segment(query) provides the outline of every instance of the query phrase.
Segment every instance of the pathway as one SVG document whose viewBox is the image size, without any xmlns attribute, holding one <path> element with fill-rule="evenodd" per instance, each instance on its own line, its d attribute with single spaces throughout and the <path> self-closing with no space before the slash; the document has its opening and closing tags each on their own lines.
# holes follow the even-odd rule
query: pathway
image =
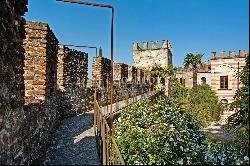
<svg viewBox="0 0 250 166">
<path fill-rule="evenodd" d="M 92 124 L 93 116 L 93 111 L 86 113 L 83 115 L 76 116 L 62 121 L 62 124 L 54 134 L 51 144 L 46 154 L 46 158 L 43 164 L 46 165 L 100 165 L 97 149 L 96 138 L 94 133 L 94 129 Z"/>
<path fill-rule="evenodd" d="M 217 122 L 214 122 L 209 126 L 203 129 L 203 131 L 207 133 L 208 134 L 210 134 L 220 138 L 224 140 L 233 141 L 235 141 L 236 138 L 233 136 L 228 134 L 225 129 L 226 127 L 227 122 L 227 118 L 235 112 L 229 111 L 225 111 L 221 116 L 221 120 Z"/>
</svg>

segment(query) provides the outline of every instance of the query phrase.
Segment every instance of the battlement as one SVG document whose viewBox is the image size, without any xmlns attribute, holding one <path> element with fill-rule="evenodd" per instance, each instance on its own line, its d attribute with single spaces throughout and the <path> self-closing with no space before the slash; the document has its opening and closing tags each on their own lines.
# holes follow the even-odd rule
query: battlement
<svg viewBox="0 0 250 166">
<path fill-rule="evenodd" d="M 224 59 L 237 58 L 235 57 L 240 58 L 244 58 L 249 54 L 247 53 L 243 50 L 239 50 L 239 54 L 237 55 L 236 55 L 234 50 L 230 50 L 228 56 L 225 51 L 220 52 L 220 57 L 218 57 L 216 56 L 216 52 L 211 52 L 211 60 L 222 59 Z"/>
<path fill-rule="evenodd" d="M 162 40 L 162 44 L 161 47 L 158 47 L 158 42 L 157 40 L 153 40 L 152 42 L 151 40 L 151 47 L 149 47 L 148 41 L 143 41 L 141 46 L 141 48 L 137 42 L 133 42 L 133 50 L 136 51 L 149 50 L 164 49 L 168 49 L 172 51 L 172 48 L 169 41 L 167 40 Z"/>
</svg>

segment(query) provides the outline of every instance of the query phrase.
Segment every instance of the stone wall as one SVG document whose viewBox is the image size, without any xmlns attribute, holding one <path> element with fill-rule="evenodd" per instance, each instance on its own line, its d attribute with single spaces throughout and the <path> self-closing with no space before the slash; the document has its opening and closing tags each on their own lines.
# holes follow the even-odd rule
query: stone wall
<svg viewBox="0 0 250 166">
<path fill-rule="evenodd" d="M 152 41 L 151 48 L 148 47 L 148 42 L 146 41 L 143 42 L 141 48 L 135 41 L 133 44 L 133 52 L 134 66 L 138 68 L 147 69 L 151 70 L 154 65 L 159 65 L 162 67 L 164 67 L 166 65 L 172 64 L 172 49 L 170 44 L 168 40 L 163 40 L 162 45 L 161 47 L 158 47 L 158 41 Z"/>
<path fill-rule="evenodd" d="M 24 66 L 24 50 L 22 46 L 22 41 L 25 37 L 24 24 L 24 20 L 21 16 L 27 11 L 27 0 L 1 0 L 0 3 L 0 79 L 0 153 L 0 163 L 8 165 L 11 164 L 30 164 L 42 155 L 41 151 L 44 143 L 48 141 L 48 127 L 51 123 L 50 118 L 57 112 L 50 113 L 48 107 L 46 109 L 41 106 L 37 107 L 32 106 L 24 107 L 24 80 L 23 76 L 24 72 L 23 68 Z M 50 114 L 50 116 L 46 115 Z"/>
<path fill-rule="evenodd" d="M 156 84 L 150 84 L 151 74 L 150 76 L 149 71 L 145 71 L 142 69 L 137 68 L 133 66 L 129 66 L 125 64 L 121 63 L 114 63 L 114 83 L 113 87 L 114 91 L 113 98 L 113 102 L 116 102 L 127 99 L 131 97 L 139 95 L 155 89 L 151 88 Z M 110 66 L 108 66 L 104 63 L 105 61 L 110 63 L 110 60 L 103 57 L 94 57 L 93 60 L 93 84 L 97 83 L 97 89 L 98 95 L 97 97 L 99 101 L 101 106 L 106 106 L 104 105 L 110 104 L 110 97 L 108 91 L 108 87 L 104 85 L 104 79 L 107 83 L 107 73 L 110 73 Z M 148 73 L 146 74 L 148 81 L 146 82 L 144 77 L 144 73 Z"/>
<path fill-rule="evenodd" d="M 114 80 L 126 82 L 124 81 L 128 79 L 128 65 L 127 65 L 123 63 L 115 63 L 114 66 Z"/>
<path fill-rule="evenodd" d="M 99 56 L 93 58 L 92 71 L 92 75 L 93 79 L 98 86 L 98 87 L 102 87 L 106 88 L 108 85 L 109 79 L 111 75 L 111 61 L 109 59 Z"/>
<path fill-rule="evenodd" d="M 56 95 L 54 95 L 56 83 L 55 84 L 56 64 L 50 51 L 55 47 L 47 45 L 46 51 L 42 50 L 43 54 L 47 55 L 48 58 L 42 67 L 47 70 L 41 69 L 42 73 L 41 73 L 33 66 L 28 67 L 27 62 L 31 62 L 32 58 L 28 60 L 26 59 L 28 50 L 23 48 L 22 45 L 31 44 L 29 40 L 25 39 L 25 23 L 23 18 L 21 17 L 27 9 L 27 0 L 21 0 L 17 1 L 13 0 L 7 0 L 3 1 L 0 1 L 0 78 L 0 163 L 6 165 L 33 164 L 39 163 L 39 161 L 45 153 L 47 145 L 48 145 L 51 133 L 56 125 L 59 121 L 60 115 Z M 27 76 L 24 72 L 24 68 L 28 73 L 28 69 L 36 73 L 32 76 L 35 80 L 36 75 L 43 74 L 39 79 L 49 78 L 46 80 L 48 87 L 43 93 L 47 93 L 50 100 L 46 100 L 41 104 L 36 103 L 24 105 L 25 88 L 24 85 L 24 76 L 27 80 Z M 32 41 L 34 45 L 33 50 L 35 52 L 41 51 L 39 44 L 34 41 Z M 39 53 L 37 54 L 29 54 L 37 57 L 33 59 L 35 62 L 45 60 L 42 58 L 39 59 Z M 47 37 L 47 44 L 54 42 L 53 38 Z M 34 36 L 33 38 L 42 42 L 43 39 L 38 39 Z M 29 84 L 31 85 L 35 87 L 36 84 Z M 38 36 L 42 34 L 37 33 Z M 25 55 L 23 53 L 27 51 Z M 26 63 L 24 65 L 24 59 Z"/>
<path fill-rule="evenodd" d="M 49 27 L 47 23 L 31 22 L 26 22 L 25 29 L 26 35 L 26 39 L 24 40 L 25 56 L 24 76 L 25 90 L 25 103 L 28 104 L 28 103 L 41 101 L 43 102 L 51 97 L 56 91 L 57 57 L 57 49 L 58 41 L 57 39 Z"/>
<path fill-rule="evenodd" d="M 88 61 L 88 57 L 87 53 L 86 53 L 72 49 L 68 49 L 70 48 L 64 46 L 60 46 L 59 49 L 58 54 L 57 81 L 57 88 L 61 91 L 64 102 L 64 104 L 71 108 L 67 109 L 70 112 L 64 112 L 65 115 L 73 115 L 81 113 L 85 110 L 84 109 L 85 98 L 87 98 L 88 94 L 84 95 L 86 90 L 87 81 Z"/>
<path fill-rule="evenodd" d="M 137 69 L 133 66 L 129 66 L 128 69 L 128 81 L 135 82 L 137 82 Z"/>
<path fill-rule="evenodd" d="M 23 0 L 17 1 L 9 0 L 0 1 L 0 111 L 0 116 L 4 113 L 3 107 L 7 105 L 13 109 L 19 108 L 18 109 L 22 110 L 24 91 L 23 89 L 24 85 L 22 74 L 23 76 L 23 69 L 24 49 L 20 46 L 22 46 L 22 40 L 24 37 L 24 28 L 23 26 L 24 20 L 21 16 L 27 11 L 27 0 Z M 0 117 L 0 128 L 1 130 L 2 118 L 2 117 Z"/>
</svg>

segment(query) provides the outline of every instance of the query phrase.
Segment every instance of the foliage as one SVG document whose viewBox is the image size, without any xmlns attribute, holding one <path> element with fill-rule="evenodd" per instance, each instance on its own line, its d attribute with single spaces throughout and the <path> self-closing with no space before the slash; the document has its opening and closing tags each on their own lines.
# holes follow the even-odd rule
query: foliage
<svg viewBox="0 0 250 166">
<path fill-rule="evenodd" d="M 174 102 L 161 96 L 157 100 L 154 105 L 150 100 L 146 100 L 140 103 L 128 107 L 123 110 L 120 117 L 116 123 L 116 136 L 118 145 L 120 150 L 128 164 L 177 164 L 186 162 L 192 164 L 197 164 L 201 162 L 199 159 L 201 154 L 201 149 L 206 147 L 202 143 L 205 138 L 203 134 L 199 130 L 199 126 L 193 123 L 191 116 L 185 113 L 175 106 Z"/>
<path fill-rule="evenodd" d="M 179 84 L 179 83 L 176 77 L 175 76 L 177 69 L 178 68 L 171 66 L 173 65 L 167 65 L 163 67 L 159 66 L 161 65 L 156 65 L 152 68 L 151 72 L 153 76 L 154 75 L 160 78 L 164 78 L 169 81 L 169 84 L 173 85 L 173 86 L 177 84 Z M 163 84 L 159 83 L 156 85 L 156 89 L 160 91 L 164 89 L 166 87 Z"/>
<path fill-rule="evenodd" d="M 244 156 L 244 154 L 241 150 L 241 149 L 240 145 L 236 144 L 228 143 L 224 143 L 220 141 L 210 141 L 206 140 L 207 142 L 207 149 L 204 154 L 205 154 L 204 159 L 204 164 L 211 165 L 248 165 L 249 163 L 249 158 L 248 156 Z"/>
<path fill-rule="evenodd" d="M 193 86 L 197 86 L 197 70 L 199 65 L 201 65 L 201 60 L 203 56 L 203 54 L 194 54 L 190 53 L 186 55 L 184 59 L 184 66 L 185 68 L 192 67 L 193 71 Z"/>
<path fill-rule="evenodd" d="M 246 65 L 241 72 L 239 76 L 240 76 L 240 79 L 243 85 L 237 92 L 235 98 L 235 102 L 232 103 L 231 108 L 232 109 L 236 110 L 236 113 L 232 115 L 229 119 L 230 125 L 233 128 L 240 126 L 237 130 L 238 140 L 249 149 L 249 56 L 247 56 L 246 59 Z"/>
<path fill-rule="evenodd" d="M 170 79 L 168 78 L 173 77 L 177 69 L 171 65 L 167 65 L 163 67 L 159 66 L 160 65 L 156 65 L 152 68 L 151 72 L 152 74 L 163 78 Z"/>
<path fill-rule="evenodd" d="M 184 98 L 180 99 L 181 107 L 187 112 L 192 115 L 193 119 L 204 127 L 208 126 L 211 122 L 220 120 L 220 115 L 224 109 L 223 106 L 216 95 L 215 94 L 211 89 L 209 85 L 205 84 L 203 84 L 192 88 L 189 92 L 189 93 L 186 98 Z"/>
<path fill-rule="evenodd" d="M 117 143 L 122 154 L 126 164 L 142 164 L 146 165 L 159 164 L 186 164 L 190 165 L 197 164 L 236 164 L 244 161 L 243 157 L 238 149 L 234 146 L 229 146 L 220 142 L 210 142 L 205 135 L 200 129 L 199 125 L 193 121 L 191 116 L 180 109 L 172 99 L 167 98 L 164 96 L 159 96 L 158 98 L 154 98 L 155 101 L 147 99 L 141 102 L 129 106 L 123 109 L 118 119 L 115 120 L 116 135 L 115 135 Z M 245 163 L 249 163 L 245 155 Z"/>
<path fill-rule="evenodd" d="M 174 84 L 173 87 L 171 96 L 177 103 L 178 104 L 180 105 L 178 106 L 182 106 L 183 102 L 187 98 L 189 93 L 190 93 L 191 89 L 188 88 L 180 84 Z"/>
<path fill-rule="evenodd" d="M 193 68 L 197 68 L 199 64 L 200 66 L 201 62 L 201 61 L 203 54 L 196 54 L 190 53 L 186 55 L 184 59 L 184 64 L 185 68 L 187 68 L 191 66 Z"/>
</svg>

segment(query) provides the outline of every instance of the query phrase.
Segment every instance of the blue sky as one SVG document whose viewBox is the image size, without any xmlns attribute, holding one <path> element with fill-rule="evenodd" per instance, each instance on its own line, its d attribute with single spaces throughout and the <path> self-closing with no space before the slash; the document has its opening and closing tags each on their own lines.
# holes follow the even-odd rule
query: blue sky
<svg viewBox="0 0 250 166">
<path fill-rule="evenodd" d="M 181 66 L 185 55 L 190 52 L 195 53 L 197 52 L 206 54 L 202 60 L 208 60 L 210 57 L 210 51 L 216 51 L 218 55 L 220 51 L 236 50 L 236 54 L 240 48 L 249 52 L 249 0 L 87 0 L 91 2 L 110 4 L 115 7 L 114 48 L 114 61 L 133 65 L 132 48 L 132 44 L 135 40 L 141 45 L 142 41 L 147 41 L 158 40 L 160 45 L 162 40 L 168 39 L 173 47 L 173 64 L 176 66 Z M 62 44 L 89 45 L 103 48 L 103 53 L 105 57 L 110 57 L 110 32 L 111 10 L 102 8 L 80 5 L 58 2 L 55 0 L 29 0 L 28 11 L 25 16 L 26 20 L 39 21 L 48 23 L 59 40 Z M 91 49 L 81 49 L 89 54 L 89 68 L 91 73 L 91 66 L 92 58 L 95 54 L 95 50 Z"/>
</svg>

